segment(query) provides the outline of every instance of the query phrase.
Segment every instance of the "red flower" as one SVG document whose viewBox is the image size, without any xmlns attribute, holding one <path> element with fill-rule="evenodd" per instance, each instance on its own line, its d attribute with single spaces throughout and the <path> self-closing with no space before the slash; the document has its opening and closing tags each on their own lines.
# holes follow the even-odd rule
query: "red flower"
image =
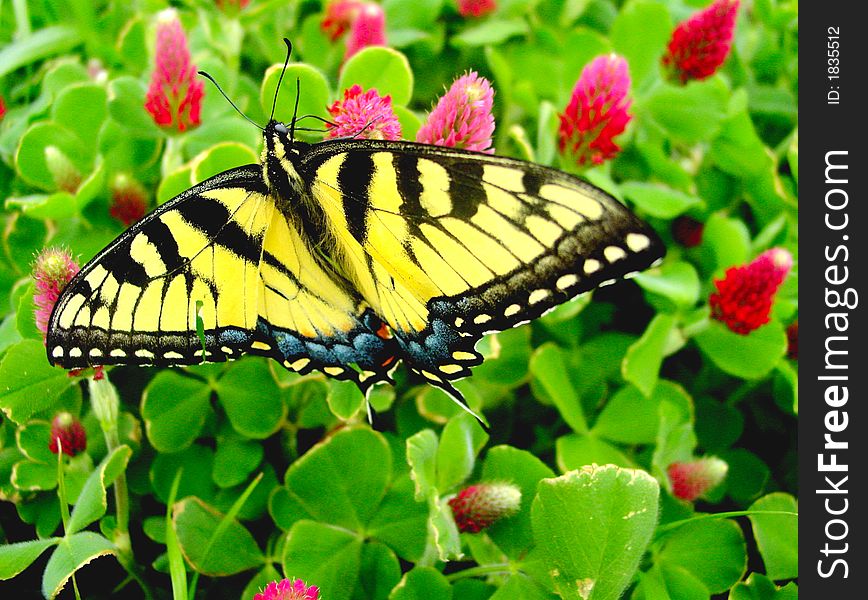
<svg viewBox="0 0 868 600">
<path fill-rule="evenodd" d="M 457 79 L 431 112 L 417 134 L 416 140 L 423 143 L 493 153 L 492 140 L 495 124 L 492 113 L 493 91 L 489 82 L 473 71 Z"/>
<path fill-rule="evenodd" d="M 0 121 L 2 121 L 7 111 L 5 102 L 2 96 L 0 96 Z"/>
<path fill-rule="evenodd" d="M 464 17 L 480 17 L 492 12 L 497 8 L 497 4 L 495 0 L 459 0 L 457 1 L 459 13 Z"/>
<path fill-rule="evenodd" d="M 631 102 L 627 97 L 630 81 L 626 60 L 614 54 L 596 57 L 584 70 L 575 86 L 565 113 L 560 115 L 559 138 L 559 148 L 561 153 L 571 157 L 580 165 L 599 164 L 614 157 L 621 149 L 614 143 L 613 138 L 623 132 L 632 117 L 628 113 Z"/>
<path fill-rule="evenodd" d="M 369 46 L 381 46 L 386 45 L 385 26 L 385 15 L 381 5 L 372 3 L 365 3 L 357 10 L 356 15 L 351 25 L 349 38 L 347 39 L 344 60 L 348 59 L 358 51 Z"/>
<path fill-rule="evenodd" d="M 158 15 L 155 67 L 146 97 L 145 107 L 152 116 L 155 122 L 162 127 L 183 131 L 200 125 L 200 112 L 204 91 L 204 84 L 196 77 L 197 71 L 196 66 L 192 64 L 186 37 L 174 9 L 166 9 Z"/>
<path fill-rule="evenodd" d="M 668 466 L 667 472 L 672 488 L 673 495 L 677 498 L 691 502 L 702 496 L 723 481 L 728 470 L 728 466 L 726 462 L 716 457 L 707 457 L 687 462 L 675 462 Z"/>
<path fill-rule="evenodd" d="M 702 237 L 704 229 L 704 223 L 686 215 L 682 215 L 675 219 L 672 224 L 672 230 L 673 236 L 678 243 L 685 247 L 690 248 L 698 246 L 702 241 Z"/>
<path fill-rule="evenodd" d="M 710 296 L 711 313 L 713 318 L 723 322 L 733 332 L 745 335 L 767 323 L 776 291 L 784 280 L 792 266 L 792 257 L 788 251 L 775 247 L 763 253 L 746 266 L 732 267 L 726 271 L 724 279 L 714 281 L 717 291 Z"/>
<path fill-rule="evenodd" d="M 332 117 L 333 125 L 328 125 L 327 138 L 348 137 L 355 137 L 365 139 L 401 140 L 401 126 L 392 108 L 390 96 L 381 97 L 375 89 L 365 91 L 358 85 L 354 85 L 344 92 L 344 98 L 333 103 L 328 109 Z"/>
<path fill-rule="evenodd" d="M 62 290 L 79 270 L 79 266 L 71 257 L 67 251 L 55 248 L 46 248 L 35 259 L 32 269 L 32 276 L 35 282 L 35 293 L 34 298 L 36 327 L 45 335 L 52 310 Z"/>
<path fill-rule="evenodd" d="M 513 515 L 519 511 L 521 499 L 521 492 L 515 485 L 504 483 L 484 483 L 470 486 L 463 489 L 459 494 L 448 501 L 459 530 L 463 532 L 476 533 L 489 526 L 499 520 Z"/>
<path fill-rule="evenodd" d="M 111 202 L 109 210 L 111 216 L 128 226 L 141 219 L 146 214 L 148 202 L 146 191 L 140 183 L 125 174 L 118 174 L 111 183 Z"/>
<path fill-rule="evenodd" d="M 678 25 L 674 31 L 668 45 L 668 50 L 662 59 L 663 65 L 684 84 L 689 80 L 700 80 L 711 76 L 725 60 L 729 53 L 732 41 L 739 0 L 716 0 L 713 4 Z"/>
<path fill-rule="evenodd" d="M 317 586 L 306 586 L 304 582 L 300 579 L 291 580 L 289 579 L 284 579 L 279 582 L 271 581 L 262 592 L 256 594 L 253 600 L 319 600 L 319 590 Z"/>
<path fill-rule="evenodd" d="M 790 358 L 794 360 L 798 360 L 798 320 L 796 320 L 787 327 L 786 332 L 788 342 L 787 355 Z"/>
<path fill-rule="evenodd" d="M 86 446 L 86 433 L 81 423 L 68 412 L 61 412 L 56 415 L 51 424 L 51 439 L 49 443 L 49 448 L 52 453 L 57 454 L 61 451 L 71 457 L 75 456 L 85 450 Z"/>
<path fill-rule="evenodd" d="M 335 0 L 328 3 L 324 17 L 320 24 L 321 30 L 334 42 L 342 36 L 350 27 L 355 20 L 360 8 L 363 4 L 362 0 Z"/>
</svg>

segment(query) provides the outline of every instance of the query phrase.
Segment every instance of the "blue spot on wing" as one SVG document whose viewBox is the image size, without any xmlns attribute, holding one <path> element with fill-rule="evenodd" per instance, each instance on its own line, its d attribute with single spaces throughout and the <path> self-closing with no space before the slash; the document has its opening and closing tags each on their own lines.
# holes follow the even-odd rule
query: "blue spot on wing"
<svg viewBox="0 0 868 600">
<path fill-rule="evenodd" d="M 398 348 L 394 338 L 384 338 L 377 334 L 383 326 L 382 321 L 368 309 L 356 321 L 353 328 L 330 336 L 305 337 L 294 331 L 275 327 L 260 317 L 257 327 L 256 339 L 269 345 L 270 350 L 253 352 L 267 355 L 286 365 L 294 365 L 301 359 L 309 359 L 299 370 L 304 373 L 314 369 L 323 371 L 327 367 L 340 367 L 342 372 L 332 377 L 354 380 L 364 390 L 377 381 L 391 381 L 388 371 L 394 364 Z M 363 371 L 369 372 L 363 380 L 351 365 L 356 365 Z"/>
</svg>

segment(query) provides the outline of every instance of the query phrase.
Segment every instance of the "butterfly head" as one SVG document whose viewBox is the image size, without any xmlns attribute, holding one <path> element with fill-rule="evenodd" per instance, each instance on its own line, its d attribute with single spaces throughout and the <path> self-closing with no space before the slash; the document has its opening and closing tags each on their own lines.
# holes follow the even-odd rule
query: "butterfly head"
<svg viewBox="0 0 868 600">
<path fill-rule="evenodd" d="M 269 186 L 286 199 L 293 197 L 304 186 L 298 170 L 302 157 L 311 144 L 294 139 L 294 132 L 291 126 L 283 122 L 272 119 L 263 130 L 264 144 L 261 160 L 264 177 Z"/>
</svg>

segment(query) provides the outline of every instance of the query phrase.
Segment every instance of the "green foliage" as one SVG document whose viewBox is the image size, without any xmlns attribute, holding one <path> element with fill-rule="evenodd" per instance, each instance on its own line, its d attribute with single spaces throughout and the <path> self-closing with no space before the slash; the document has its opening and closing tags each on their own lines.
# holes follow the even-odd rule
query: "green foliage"
<svg viewBox="0 0 868 600">
<path fill-rule="evenodd" d="M 34 319 L 30 264 L 44 246 L 65 246 L 84 262 L 125 228 L 109 214 L 114 178 L 125 174 L 145 187 L 151 209 L 215 173 L 259 159 L 261 137 L 207 81 L 199 126 L 181 133 L 158 127 L 143 106 L 153 64 L 155 16 L 166 2 L 86 3 L 12 2 L 0 15 L 0 94 L 8 111 L 0 119 L 0 192 L 3 200 L 0 287 L 0 502 L 0 596 L 20 583 L 54 598 L 81 569 L 108 572 L 104 596 L 138 585 L 156 598 L 251 597 L 271 580 L 297 577 L 321 588 L 323 599 L 642 599 L 728 597 L 737 600 L 797 598 L 795 447 L 798 361 L 788 357 L 786 327 L 798 317 L 797 266 L 778 292 L 769 323 L 743 337 L 710 316 L 709 297 L 728 268 L 745 264 L 767 248 L 786 248 L 797 259 L 797 8 L 794 2 L 771 0 L 739 12 L 733 53 L 712 77 L 683 85 L 666 77 L 660 62 L 674 26 L 704 2 L 637 0 L 500 0 L 497 11 L 478 19 L 461 17 L 453 0 L 383 0 L 389 47 L 368 47 L 344 61 L 345 40 L 331 41 L 320 27 L 326 2 L 255 0 L 231 15 L 208 1 L 177 3 L 196 67 L 208 71 L 244 113 L 262 125 L 271 114 L 288 36 L 294 52 L 276 99 L 275 118 L 290 120 L 299 88 L 300 139 L 316 143 L 329 106 L 354 84 L 390 95 L 405 138 L 411 140 L 445 87 L 468 69 L 488 78 L 494 88 L 497 154 L 528 158 L 582 175 L 628 204 L 659 231 L 669 251 L 662 265 L 567 304 L 531 323 L 484 339 L 477 347 L 487 360 L 457 385 L 484 426 L 438 390 L 420 385 L 399 367 L 396 387 L 376 386 L 366 400 L 353 385 L 312 374 L 301 377 L 261 357 L 173 370 L 121 367 L 105 371 L 121 398 L 113 421 L 95 413 L 86 372 L 72 376 L 49 365 Z M 630 67 L 632 116 L 616 160 L 584 169 L 558 155 L 558 123 L 584 65 L 609 51 L 625 57 Z M 521 489 L 519 512 L 474 535 L 458 531 L 448 500 L 476 482 L 509 482 Z M 712 453 L 729 464 L 727 479 L 695 504 L 676 499 L 666 473 L 669 464 Z M 48 449 L 52 417 L 65 410 L 83 421 L 89 441 L 85 453 L 59 461 Z M 705 224 L 698 247 L 679 245 L 671 224 L 684 215 Z M 107 567 L 109 554 L 130 576 L 125 580 Z"/>
</svg>

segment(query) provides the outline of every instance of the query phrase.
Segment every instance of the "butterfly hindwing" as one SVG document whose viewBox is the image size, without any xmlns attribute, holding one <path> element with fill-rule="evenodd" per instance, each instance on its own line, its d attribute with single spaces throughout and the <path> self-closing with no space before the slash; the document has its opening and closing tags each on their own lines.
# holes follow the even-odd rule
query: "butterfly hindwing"
<svg viewBox="0 0 868 600">
<path fill-rule="evenodd" d="M 260 274 L 260 319 L 252 352 L 273 357 L 289 369 L 303 373 L 318 369 L 335 378 L 355 380 L 363 389 L 378 381 L 392 381 L 387 372 L 395 366 L 397 349 L 387 334 L 382 322 L 336 273 L 329 271 L 327 266 L 318 261 L 310 246 L 294 224 L 295 219 L 276 210 L 265 237 Z"/>
<path fill-rule="evenodd" d="M 486 332 L 502 330 L 536 317 L 552 307 L 608 281 L 645 268 L 664 253 L 655 233 L 615 199 L 567 174 L 522 161 L 413 143 L 345 140 L 314 145 L 299 170 L 326 215 L 352 277 L 363 296 L 393 329 L 409 366 L 437 384 L 469 374 L 468 367 L 482 362 L 474 344 Z"/>
</svg>

